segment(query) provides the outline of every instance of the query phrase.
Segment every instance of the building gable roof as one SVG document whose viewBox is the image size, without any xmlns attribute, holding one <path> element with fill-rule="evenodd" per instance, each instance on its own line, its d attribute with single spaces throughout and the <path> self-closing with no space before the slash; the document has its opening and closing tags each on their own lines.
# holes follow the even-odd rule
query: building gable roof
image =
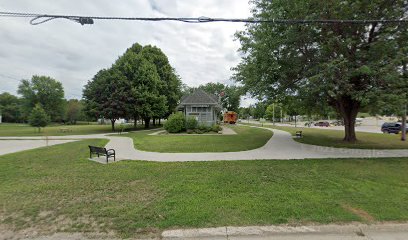
<svg viewBox="0 0 408 240">
<path fill-rule="evenodd" d="M 184 96 L 181 100 L 181 101 L 180 105 L 199 104 L 212 104 L 216 105 L 219 104 L 217 95 L 211 94 L 210 94 L 206 92 L 201 89 L 196 89 L 192 94 Z"/>
</svg>

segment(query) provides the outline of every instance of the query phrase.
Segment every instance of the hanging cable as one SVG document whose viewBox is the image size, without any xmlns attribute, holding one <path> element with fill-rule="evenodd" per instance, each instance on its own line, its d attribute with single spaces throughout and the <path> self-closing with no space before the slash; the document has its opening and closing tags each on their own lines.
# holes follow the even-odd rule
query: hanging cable
<svg viewBox="0 0 408 240">
<path fill-rule="evenodd" d="M 0 17 L 8 17 L 31 18 L 30 24 L 37 25 L 57 19 L 66 19 L 85 25 L 94 24 L 94 20 L 113 20 L 136 21 L 176 21 L 188 23 L 201 23 L 220 22 L 243 23 L 260 23 L 283 24 L 372 24 L 376 23 L 387 24 L 408 24 L 408 19 L 368 19 L 364 20 L 358 19 L 270 19 L 262 20 L 264 19 L 241 18 L 212 18 L 203 16 L 198 18 L 192 17 L 120 17 L 86 16 L 64 15 L 41 14 L 31 13 L 7 12 L 0 12 Z"/>
</svg>

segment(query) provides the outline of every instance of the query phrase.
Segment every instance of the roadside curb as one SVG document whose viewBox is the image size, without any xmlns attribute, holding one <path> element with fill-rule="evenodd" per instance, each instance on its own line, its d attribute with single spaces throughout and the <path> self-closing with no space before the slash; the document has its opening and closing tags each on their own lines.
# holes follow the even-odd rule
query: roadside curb
<svg viewBox="0 0 408 240">
<path fill-rule="evenodd" d="M 293 226 L 282 225 L 262 226 L 256 226 L 236 227 L 230 226 L 211 228 L 189 229 L 180 229 L 163 231 L 162 236 L 163 239 L 189 239 L 212 238 L 217 239 L 217 238 L 242 237 L 268 237 L 286 235 L 296 235 L 298 236 L 312 234 L 316 235 L 337 234 L 355 236 L 364 236 L 373 232 L 386 232 L 399 231 L 408 232 L 408 223 L 394 224 L 387 223 L 385 224 L 359 224 L 335 225 L 336 224 L 325 225 Z"/>
</svg>

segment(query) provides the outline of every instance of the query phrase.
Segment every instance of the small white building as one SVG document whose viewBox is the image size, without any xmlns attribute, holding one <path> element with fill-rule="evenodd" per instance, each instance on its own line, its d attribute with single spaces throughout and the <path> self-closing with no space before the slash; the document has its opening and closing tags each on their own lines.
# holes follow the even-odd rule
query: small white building
<svg viewBox="0 0 408 240">
<path fill-rule="evenodd" d="M 184 96 L 181 101 L 178 107 L 177 107 L 179 111 L 183 112 L 186 117 L 195 117 L 200 124 L 211 125 L 216 124 L 218 114 L 221 110 L 221 106 L 218 98 L 216 95 L 210 94 L 200 89 L 196 89 L 192 94 Z"/>
</svg>

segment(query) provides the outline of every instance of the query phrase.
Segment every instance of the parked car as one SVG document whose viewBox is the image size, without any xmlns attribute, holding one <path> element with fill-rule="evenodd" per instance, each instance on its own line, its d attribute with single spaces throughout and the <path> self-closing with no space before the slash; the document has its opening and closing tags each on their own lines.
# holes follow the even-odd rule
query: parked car
<svg viewBox="0 0 408 240">
<path fill-rule="evenodd" d="M 383 124 L 381 128 L 381 131 L 384 133 L 390 134 L 391 133 L 399 134 L 401 132 L 402 128 L 402 124 L 401 123 L 391 122 L 393 123 L 388 122 L 387 124 L 387 122 Z M 408 134 L 408 128 L 407 126 L 406 131 Z"/>
<path fill-rule="evenodd" d="M 316 122 L 314 125 L 314 126 L 325 127 L 329 127 L 330 125 L 330 123 L 326 121 L 318 121 L 320 122 Z"/>
</svg>

